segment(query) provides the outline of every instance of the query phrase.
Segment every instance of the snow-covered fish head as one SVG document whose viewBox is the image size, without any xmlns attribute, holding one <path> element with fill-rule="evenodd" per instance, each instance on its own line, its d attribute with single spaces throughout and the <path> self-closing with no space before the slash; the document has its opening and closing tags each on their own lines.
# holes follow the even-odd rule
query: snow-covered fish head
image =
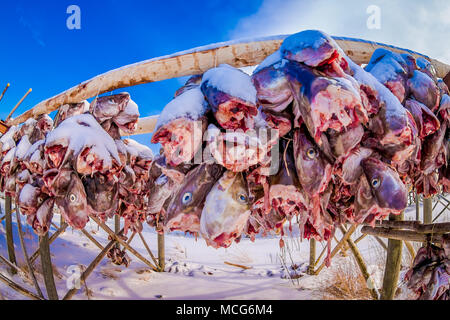
<svg viewBox="0 0 450 320">
<path fill-rule="evenodd" d="M 207 244 L 216 248 L 221 247 L 229 247 L 235 239 L 240 238 L 242 232 L 247 223 L 250 213 L 250 204 L 247 184 L 242 173 L 234 173 L 227 170 L 224 174 L 214 186 L 207 196 L 200 220 L 200 232 L 203 238 L 206 240 Z"/>
<path fill-rule="evenodd" d="M 249 75 L 240 70 L 227 65 L 220 65 L 219 67 L 208 70 L 204 75 L 202 80 L 201 89 L 206 99 L 211 107 L 217 121 L 225 129 L 243 129 L 241 130 L 253 129 L 255 124 L 253 118 L 257 115 L 256 94 L 256 90 Z"/>
<path fill-rule="evenodd" d="M 111 119 L 119 114 L 123 110 L 124 110 L 130 100 L 130 94 L 125 92 L 118 94 L 100 97 L 95 100 L 90 106 L 90 112 L 96 119 L 100 123 L 105 121 Z"/>
<path fill-rule="evenodd" d="M 341 76 L 344 72 L 349 73 L 349 67 L 342 55 L 342 51 L 333 39 L 327 34 L 321 31 L 315 30 L 305 30 L 287 37 L 283 42 L 280 48 L 282 58 L 302 63 L 308 66 L 326 70 L 332 74 Z"/>
<path fill-rule="evenodd" d="M 129 99 L 123 110 L 120 111 L 118 115 L 113 118 L 114 123 L 122 130 L 126 133 L 129 134 L 133 133 L 136 129 L 138 120 L 140 115 L 138 106 L 133 100 Z"/>
<path fill-rule="evenodd" d="M 197 87 L 186 91 L 175 98 L 166 106 L 158 119 L 156 130 L 151 140 L 152 144 L 161 143 L 167 163 L 173 166 L 177 166 L 183 163 L 187 163 L 192 160 L 194 156 L 201 147 L 203 140 L 203 134 L 206 129 L 207 125 L 206 113 L 208 112 L 209 108 L 199 88 Z"/>
<path fill-rule="evenodd" d="M 84 113 L 89 112 L 90 107 L 90 103 L 86 100 L 79 103 L 66 104 L 60 107 L 57 117 L 56 116 L 55 127 L 56 127 L 62 122 L 68 118 L 73 117 L 71 116 L 79 115 Z"/>
<path fill-rule="evenodd" d="M 317 145 L 316 145 L 304 126 L 295 130 L 293 143 L 294 149 L 295 166 L 300 183 L 302 187 L 309 196 L 317 195 L 325 190 L 331 178 L 332 167 L 330 163 Z"/>
<path fill-rule="evenodd" d="M 35 231 L 37 235 L 42 236 L 46 234 L 49 230 L 53 216 L 53 211 L 55 200 L 52 198 L 48 198 L 42 203 L 36 213 L 36 215 L 32 225 L 33 230 Z"/>
<path fill-rule="evenodd" d="M 195 75 L 190 77 L 187 81 L 184 86 L 178 89 L 175 94 L 174 97 L 176 97 L 191 89 L 199 87 L 202 81 L 203 74 L 199 75 Z"/>
<path fill-rule="evenodd" d="M 397 172 L 382 161 L 372 157 L 361 160 L 361 164 L 366 177 L 370 185 L 372 192 L 376 199 L 378 204 L 382 208 L 386 208 L 398 211 L 399 212 L 407 207 L 407 196 L 408 192 L 406 187 L 399 177 Z"/>
<path fill-rule="evenodd" d="M 98 213 L 105 213 L 109 211 L 113 208 L 117 207 L 118 203 L 118 184 L 116 180 L 112 178 L 97 172 L 90 176 L 84 176 L 82 180 L 87 196 L 87 202 L 93 212 Z"/>
<path fill-rule="evenodd" d="M 55 203 L 61 211 L 61 213 L 67 223 L 71 226 L 76 229 L 83 229 L 86 225 L 89 220 L 89 212 L 87 202 L 87 196 L 83 184 L 81 180 L 76 173 L 72 172 L 70 175 L 68 183 L 63 186 L 66 187 L 62 189 L 61 196 L 56 197 Z"/>
<path fill-rule="evenodd" d="M 347 78 L 343 78 L 339 77 L 331 78 L 324 76 L 324 74 L 304 65 L 294 62 L 285 63 L 284 69 L 292 88 L 295 101 L 293 111 L 295 115 L 295 119 L 294 124 L 298 127 L 302 119 L 316 142 L 321 143 L 321 134 L 329 129 L 332 129 L 337 132 L 341 132 L 353 127 L 361 123 L 366 123 L 368 119 L 367 113 L 363 105 L 359 91 L 355 84 Z"/>
<path fill-rule="evenodd" d="M 177 230 L 193 232 L 198 232 L 200 227 L 200 218 L 204 205 L 207 194 L 222 175 L 223 171 L 223 167 L 214 163 L 203 163 L 189 172 L 186 176 L 181 186 L 171 199 L 170 203 L 166 211 L 166 228 L 173 230 Z"/>
<path fill-rule="evenodd" d="M 26 184 L 22 189 L 19 195 L 18 204 L 22 213 L 26 215 L 34 215 L 38 209 L 42 204 L 48 197 L 42 190 L 40 187 L 32 184 Z"/>
<path fill-rule="evenodd" d="M 259 103 L 263 108 L 265 110 L 270 110 L 276 112 L 281 112 L 286 109 L 293 99 L 289 83 L 282 69 L 283 62 L 278 62 L 274 64 L 259 70 L 252 75 L 252 81 L 257 91 L 257 98 Z"/>
</svg>

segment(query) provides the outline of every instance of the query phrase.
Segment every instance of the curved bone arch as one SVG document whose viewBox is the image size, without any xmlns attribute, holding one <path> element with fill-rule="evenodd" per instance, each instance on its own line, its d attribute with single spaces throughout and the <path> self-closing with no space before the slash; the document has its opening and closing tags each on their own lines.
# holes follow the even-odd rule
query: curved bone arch
<svg viewBox="0 0 450 320">
<path fill-rule="evenodd" d="M 116 69 L 95 77 L 38 104 L 16 118 L 8 121 L 8 125 L 17 125 L 24 122 L 28 119 L 53 112 L 63 105 L 69 103 L 76 103 L 118 89 L 179 77 L 201 74 L 218 65 L 225 63 L 238 68 L 257 65 L 269 55 L 278 50 L 286 36 L 278 36 L 249 41 L 233 41 L 197 48 L 167 56 L 148 60 Z M 416 57 L 422 57 L 430 61 L 436 69 L 437 76 L 450 83 L 450 66 L 441 62 L 413 51 L 379 43 L 350 38 L 334 37 L 337 43 L 354 62 L 358 64 L 368 63 L 375 49 L 384 48 L 401 53 L 408 53 Z M 139 118 L 138 127 L 134 135 L 154 132 L 158 116 Z"/>
</svg>

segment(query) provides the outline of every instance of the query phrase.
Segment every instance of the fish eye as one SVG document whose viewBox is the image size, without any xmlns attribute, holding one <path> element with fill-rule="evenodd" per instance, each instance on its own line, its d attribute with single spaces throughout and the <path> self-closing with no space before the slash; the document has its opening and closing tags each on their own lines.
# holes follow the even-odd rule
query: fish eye
<svg viewBox="0 0 450 320">
<path fill-rule="evenodd" d="M 309 148 L 306 153 L 309 159 L 311 159 L 311 160 L 315 158 L 317 154 L 316 150 L 313 148 Z"/>
<path fill-rule="evenodd" d="M 248 200 L 246 195 L 244 194 L 240 194 L 238 197 L 239 202 L 243 203 L 247 203 L 247 199 Z"/>
<path fill-rule="evenodd" d="M 182 203 L 185 204 L 189 204 L 192 200 L 192 193 L 190 192 L 188 192 L 184 194 L 182 198 Z"/>
<path fill-rule="evenodd" d="M 70 202 L 75 202 L 77 200 L 77 196 L 74 194 L 70 194 L 69 197 Z"/>
<path fill-rule="evenodd" d="M 37 200 L 40 205 L 43 201 L 44 200 L 40 197 L 38 197 Z"/>
<path fill-rule="evenodd" d="M 378 178 L 374 178 L 371 182 L 371 183 L 374 188 L 378 188 L 380 184 L 380 180 Z"/>
</svg>

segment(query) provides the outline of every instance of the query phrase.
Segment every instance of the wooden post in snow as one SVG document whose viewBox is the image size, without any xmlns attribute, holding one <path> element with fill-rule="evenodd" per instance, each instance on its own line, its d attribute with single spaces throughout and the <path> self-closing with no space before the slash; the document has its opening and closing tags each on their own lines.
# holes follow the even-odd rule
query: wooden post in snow
<svg viewBox="0 0 450 320">
<path fill-rule="evenodd" d="M 432 222 L 432 197 L 428 197 L 430 198 L 424 198 L 423 201 L 423 223 L 426 224 L 431 224 Z"/>
<path fill-rule="evenodd" d="M 12 204 L 11 197 L 9 196 L 5 196 L 5 220 L 6 234 L 7 246 L 9 261 L 17 265 L 15 253 L 13 234 L 12 221 Z M 18 273 L 15 269 L 11 268 L 10 273 L 14 275 Z"/>
<path fill-rule="evenodd" d="M 164 233 L 158 233 L 158 264 L 159 270 L 160 272 L 164 272 L 165 268 L 165 244 Z"/>
<path fill-rule="evenodd" d="M 314 271 L 316 259 L 316 241 L 313 237 L 311 240 L 310 238 L 310 254 L 309 265 L 307 270 L 307 274 L 312 275 L 314 274 Z"/>
<path fill-rule="evenodd" d="M 403 245 L 401 240 L 388 239 L 388 246 L 385 269 L 384 274 L 382 290 L 381 295 L 381 300 L 393 300 L 397 289 L 397 285 L 399 277 L 401 265 L 402 257 L 402 249 Z M 403 220 L 403 213 L 399 215 L 390 215 L 389 220 L 398 221 Z"/>
<path fill-rule="evenodd" d="M 51 260 L 50 249 L 49 238 L 48 233 L 45 235 L 40 237 L 40 256 L 42 271 L 47 292 L 47 296 L 49 300 L 59 300 L 54 279 L 52 262 Z"/>
</svg>

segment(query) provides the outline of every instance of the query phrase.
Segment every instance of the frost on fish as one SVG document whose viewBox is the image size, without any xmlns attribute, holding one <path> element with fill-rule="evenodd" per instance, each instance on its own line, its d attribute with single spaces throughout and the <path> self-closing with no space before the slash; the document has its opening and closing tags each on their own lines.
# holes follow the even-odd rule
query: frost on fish
<svg viewBox="0 0 450 320">
<path fill-rule="evenodd" d="M 254 128 L 254 118 L 257 114 L 257 93 L 249 75 L 240 70 L 224 64 L 209 70 L 203 76 L 201 90 L 212 109 L 216 119 L 222 128 L 227 129 L 239 129 L 246 130 Z"/>
<path fill-rule="evenodd" d="M 151 140 L 152 143 L 161 143 L 167 160 L 171 165 L 176 166 L 191 160 L 200 148 L 203 140 L 203 133 L 206 129 L 207 124 L 206 115 L 209 109 L 208 105 L 204 98 L 202 93 L 198 87 L 186 91 L 175 98 L 165 107 L 157 121 L 156 130 Z"/>
</svg>

